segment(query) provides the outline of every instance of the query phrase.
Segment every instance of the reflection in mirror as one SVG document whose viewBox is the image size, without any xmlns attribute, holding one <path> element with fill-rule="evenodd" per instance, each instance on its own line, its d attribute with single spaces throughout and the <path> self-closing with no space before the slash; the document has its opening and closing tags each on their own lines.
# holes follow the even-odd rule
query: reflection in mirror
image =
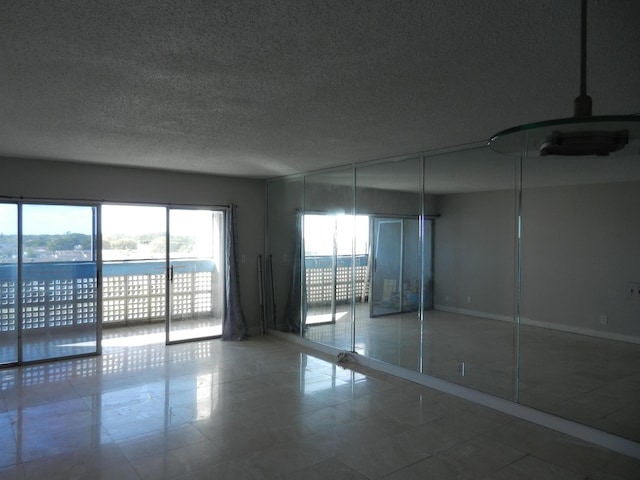
<svg viewBox="0 0 640 480">
<path fill-rule="evenodd" d="M 268 242 L 274 258 L 277 328 L 300 332 L 307 339 L 453 382 L 640 442 L 640 321 L 640 255 L 636 254 L 640 230 L 640 163 L 638 156 L 521 158 L 500 155 L 483 146 L 401 159 L 390 159 L 268 183 Z M 296 239 L 301 239 L 303 221 L 306 255 L 302 264 L 294 267 Z M 295 321 L 287 323 L 285 311 L 294 311 Z"/>
<path fill-rule="evenodd" d="M 300 333 L 300 247 L 301 235 L 298 224 L 303 205 L 303 176 L 273 180 L 267 183 L 267 230 L 266 234 L 267 242 L 266 257 L 261 259 L 262 278 L 264 282 L 263 299 L 262 297 L 264 321 L 267 327 L 288 332 Z"/>
<path fill-rule="evenodd" d="M 433 269 L 434 305 L 424 313 L 424 373 L 508 399 L 514 399 L 515 292 L 516 270 L 516 206 L 515 163 L 513 158 L 498 155 L 486 148 L 476 148 L 425 157 L 424 179 L 425 197 L 425 216 L 433 219 Z"/>
<path fill-rule="evenodd" d="M 640 255 L 638 251 L 640 232 L 640 161 L 637 153 L 632 156 L 612 155 L 605 157 L 538 157 L 525 159 L 523 164 L 522 217 L 522 259 L 520 403 L 640 442 L 640 321 Z"/>
<path fill-rule="evenodd" d="M 355 351 L 365 356 L 410 369 L 419 371 L 421 354 L 421 335 L 420 300 L 422 271 L 421 266 L 420 220 L 421 210 L 421 156 L 356 167 L 356 217 L 366 219 L 366 228 L 356 228 L 356 244 L 368 246 L 362 264 L 366 265 L 361 284 L 356 281 L 355 328 Z"/>
<path fill-rule="evenodd" d="M 353 347 L 353 323 L 352 319 L 353 289 L 353 273 L 357 267 L 355 258 L 352 254 L 355 224 L 353 213 L 353 170 L 351 167 L 306 175 L 304 179 L 304 215 L 301 220 L 303 236 L 302 255 L 302 280 L 303 284 L 302 333 L 306 339 L 343 350 L 351 351 Z"/>
</svg>

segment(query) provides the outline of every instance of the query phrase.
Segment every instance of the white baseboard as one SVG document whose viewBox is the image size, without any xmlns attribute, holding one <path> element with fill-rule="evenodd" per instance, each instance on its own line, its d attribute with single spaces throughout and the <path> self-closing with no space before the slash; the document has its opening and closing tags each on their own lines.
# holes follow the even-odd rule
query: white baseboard
<svg viewBox="0 0 640 480">
<path fill-rule="evenodd" d="M 501 321 L 513 322 L 513 317 L 506 315 L 501 315 L 489 313 L 468 309 L 453 307 L 444 305 L 436 304 L 434 306 L 434 310 L 442 311 L 452 313 L 469 316 Z"/>
<path fill-rule="evenodd" d="M 434 377 L 357 354 L 349 351 L 349 362 L 340 364 L 348 368 L 351 362 L 405 379 L 475 403 L 574 437 L 631 457 L 640 459 L 640 443 L 621 437 L 523 405 Z M 312 342 L 294 334 L 269 329 L 269 334 L 279 339 L 295 343 L 331 356 L 337 360 L 338 354 L 345 351 L 333 347 Z"/>
<path fill-rule="evenodd" d="M 562 332 L 582 335 L 604 339 L 619 341 L 636 344 L 640 344 L 640 337 L 580 327 L 550 322 L 539 321 L 521 316 L 520 321 L 520 325 L 539 327 Z M 435 310 L 475 317 L 508 322 L 513 322 L 513 317 L 488 313 L 474 310 L 452 307 L 444 305 L 434 305 Z"/>
</svg>

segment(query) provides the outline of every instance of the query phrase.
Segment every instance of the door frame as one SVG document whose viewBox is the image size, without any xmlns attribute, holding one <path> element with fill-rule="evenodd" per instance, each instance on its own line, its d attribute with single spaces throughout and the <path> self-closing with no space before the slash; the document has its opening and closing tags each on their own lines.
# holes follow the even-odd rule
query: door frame
<svg viewBox="0 0 640 480">
<path fill-rule="evenodd" d="M 166 208 L 166 229 L 165 233 L 166 239 L 165 262 L 166 269 L 165 280 L 165 344 L 168 345 L 219 338 L 222 336 L 222 323 L 224 320 L 226 307 L 225 302 L 227 287 L 224 272 L 226 272 L 226 248 L 225 241 L 227 234 L 226 230 L 227 226 L 227 217 L 229 214 L 229 207 L 180 206 L 168 205 Z M 222 290 L 219 294 L 221 301 L 220 321 L 221 325 L 219 334 L 207 335 L 202 336 L 177 339 L 171 340 L 171 332 L 173 305 L 172 299 L 173 297 L 173 285 L 175 273 L 171 253 L 171 211 L 197 211 L 218 212 L 222 214 L 219 224 L 219 244 L 213 246 L 218 248 L 220 265 L 217 265 Z M 213 308 L 213 278 L 214 272 L 212 272 L 212 310 Z M 213 242 L 217 239 L 211 238 Z"/>
<path fill-rule="evenodd" d="M 15 267 L 16 271 L 14 290 L 15 294 L 15 325 L 16 335 L 15 340 L 17 349 L 15 361 L 0 364 L 0 368 L 46 363 L 55 361 L 96 356 L 102 354 L 102 305 L 101 270 L 102 265 L 100 225 L 101 211 L 101 203 L 92 201 L 84 201 L 29 199 L 7 199 L 3 204 L 16 205 L 16 221 L 17 246 Z M 32 264 L 24 261 L 24 212 L 22 208 L 26 205 L 60 207 L 86 207 L 92 209 L 91 228 L 91 258 L 88 262 L 94 265 L 94 273 L 93 280 L 90 286 L 91 292 L 90 300 L 94 309 L 92 324 L 95 324 L 95 347 L 93 351 L 59 356 L 54 356 L 25 360 L 25 338 L 24 334 L 25 304 L 24 296 L 25 292 L 25 285 L 23 285 L 25 263 Z M 76 287 L 74 284 L 73 298 L 67 301 L 74 303 L 73 322 L 77 319 L 75 314 L 77 306 Z M 33 264 L 51 265 L 63 262 L 38 262 Z"/>
</svg>

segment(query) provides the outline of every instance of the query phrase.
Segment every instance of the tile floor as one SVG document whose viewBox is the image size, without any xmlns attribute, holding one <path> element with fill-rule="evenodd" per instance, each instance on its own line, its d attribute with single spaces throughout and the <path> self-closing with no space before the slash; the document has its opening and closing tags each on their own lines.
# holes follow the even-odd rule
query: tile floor
<svg viewBox="0 0 640 480">
<path fill-rule="evenodd" d="M 635 441 L 640 443 L 640 345 L 522 325 L 520 332 L 520 355 L 519 400 L 522 404 Z M 420 338 L 424 335 L 424 373 L 514 402 L 516 398 L 514 363 L 515 353 L 515 333 L 513 325 L 507 322 L 433 310 L 426 311 L 423 332 L 416 311 L 398 315 L 369 318 L 367 304 L 358 304 L 356 310 L 355 341 L 357 353 L 415 371 L 420 371 Z M 349 315 L 345 311 L 335 324 L 310 325 L 305 332 L 305 339 L 350 351 L 352 328 Z M 465 363 L 466 375 L 462 377 L 457 367 L 461 361 Z"/>
<path fill-rule="evenodd" d="M 253 337 L 245 342 L 204 341 L 169 346 L 142 341 L 135 343 L 135 330 L 128 341 L 108 341 L 102 356 L 0 370 L 0 479 L 44 478 L 49 479 L 240 479 L 450 479 L 638 479 L 640 474 L 639 461 L 404 380 L 352 364 L 347 369 L 318 353 L 272 337 Z"/>
</svg>

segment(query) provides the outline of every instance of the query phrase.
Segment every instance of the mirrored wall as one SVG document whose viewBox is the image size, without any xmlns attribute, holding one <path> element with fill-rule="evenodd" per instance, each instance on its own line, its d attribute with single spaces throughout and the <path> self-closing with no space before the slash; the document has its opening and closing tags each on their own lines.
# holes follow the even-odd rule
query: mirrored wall
<svg viewBox="0 0 640 480">
<path fill-rule="evenodd" d="M 364 163 L 270 181 L 267 186 L 267 219 L 268 299 L 265 312 L 269 326 L 315 342 L 446 380 L 640 442 L 640 278 L 640 257 L 634 249 L 640 239 L 640 218 L 634 206 L 640 205 L 640 158 L 637 152 L 618 153 L 607 157 L 525 157 L 500 155 L 482 145 Z"/>
</svg>

